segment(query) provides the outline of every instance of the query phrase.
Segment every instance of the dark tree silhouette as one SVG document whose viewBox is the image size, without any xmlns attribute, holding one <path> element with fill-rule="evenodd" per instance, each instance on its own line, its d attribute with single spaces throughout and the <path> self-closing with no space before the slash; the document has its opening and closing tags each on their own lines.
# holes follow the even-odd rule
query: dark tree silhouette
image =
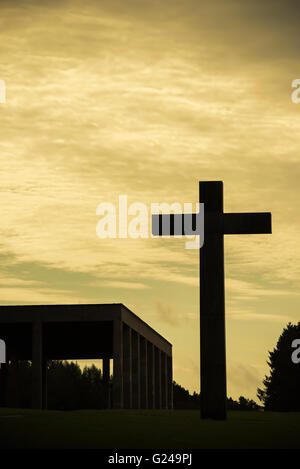
<svg viewBox="0 0 300 469">
<path fill-rule="evenodd" d="M 263 382 L 264 388 L 262 389 L 258 388 L 257 393 L 258 398 L 264 403 L 265 410 L 282 411 L 300 411 L 300 401 L 299 397 L 300 381 L 300 364 L 292 362 L 292 354 L 297 351 L 292 346 L 292 342 L 296 339 L 300 339 L 300 321 L 297 325 L 287 324 L 279 338 L 276 347 L 272 352 L 269 352 L 269 361 L 267 361 L 270 368 L 270 375 L 265 377 Z"/>
<path fill-rule="evenodd" d="M 48 400 L 48 409 L 69 410 L 81 408 L 81 390 L 82 386 L 81 379 L 82 374 L 80 368 L 77 363 L 71 362 L 71 363 L 64 361 L 50 361 L 48 364 L 47 378 L 48 384 L 47 388 Z"/>
<path fill-rule="evenodd" d="M 92 409 L 101 408 L 105 408 L 107 405 L 105 385 L 104 385 L 101 371 L 94 365 L 90 367 L 85 367 L 82 373 L 81 382 L 82 401 L 82 405 L 86 408 Z"/>
<path fill-rule="evenodd" d="M 48 409 L 64 410 L 83 409 L 99 409 L 107 407 L 107 389 L 103 382 L 101 371 L 94 366 L 86 367 L 82 371 L 77 363 L 57 360 L 47 362 L 47 405 Z M 32 370 L 30 361 L 18 361 L 18 381 L 16 387 L 12 362 L 8 364 L 8 386 L 6 392 L 6 402 L 9 407 L 31 408 L 32 383 L 31 376 Z"/>
<path fill-rule="evenodd" d="M 48 365 L 48 409 L 70 410 L 75 409 L 98 409 L 105 408 L 107 404 L 106 398 L 105 387 L 102 377 L 101 371 L 94 365 L 90 367 L 85 367 L 82 371 L 77 363 L 64 361 L 50 361 Z"/>
<path fill-rule="evenodd" d="M 191 395 L 188 390 L 187 390 L 175 382 L 173 382 L 173 393 L 174 409 L 200 409 L 201 395 L 195 392 Z M 227 399 L 227 410 L 247 410 L 245 411 L 254 410 L 258 410 L 260 407 L 256 402 L 250 399 L 240 396 L 238 401 L 233 400 L 231 397 Z"/>
<path fill-rule="evenodd" d="M 173 405 L 175 409 L 200 409 L 200 395 L 194 392 L 192 396 L 189 392 L 189 391 L 184 388 L 178 384 L 174 381 L 173 384 Z"/>
<path fill-rule="evenodd" d="M 108 399 L 107 388 L 103 382 L 103 377 L 101 371 L 94 365 L 86 367 L 82 370 L 77 363 L 65 361 L 48 361 L 47 366 L 47 408 L 51 410 L 99 409 L 106 408 Z M 15 390 L 10 384 L 7 394 L 7 402 L 10 407 L 31 408 L 31 363 L 27 361 L 18 361 L 18 403 L 16 403 L 13 394 Z M 173 397 L 175 409 L 200 409 L 200 403 L 201 395 L 195 392 L 191 394 L 183 387 L 173 381 Z M 254 410 L 258 407 L 256 403 L 241 396 L 237 402 L 231 398 L 227 399 L 227 406 L 228 410 Z M 8 374 L 9 382 L 13 380 L 13 368 L 11 363 L 8 367 Z"/>
</svg>

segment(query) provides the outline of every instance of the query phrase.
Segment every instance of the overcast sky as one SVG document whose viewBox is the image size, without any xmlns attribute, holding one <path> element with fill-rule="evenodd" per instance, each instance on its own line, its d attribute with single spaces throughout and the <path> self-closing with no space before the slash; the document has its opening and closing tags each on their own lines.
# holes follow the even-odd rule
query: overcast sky
<svg viewBox="0 0 300 469">
<path fill-rule="evenodd" d="M 96 235 L 96 208 L 100 202 L 117 203 L 119 194 L 126 194 L 129 202 L 143 202 L 149 207 L 152 202 L 198 202 L 198 180 L 224 180 L 225 211 L 272 211 L 273 235 L 227 236 L 225 242 L 228 394 L 236 398 L 241 394 L 254 398 L 266 371 L 267 351 L 275 347 L 279 334 L 288 321 L 297 322 L 300 318 L 299 283 L 300 279 L 299 154 L 300 105 L 291 102 L 292 81 L 299 77 L 299 31 L 300 5 L 298 1 L 244 1 L 220 0 L 179 2 L 168 0 L 28 1 L 0 0 L 0 78 L 6 82 L 7 102 L 0 105 L 0 202 L 1 206 L 0 245 L 0 304 L 122 302 L 169 340 L 174 346 L 174 379 L 191 391 L 199 391 L 199 304 L 198 251 L 184 249 L 184 241 L 172 239 L 118 239 L 100 240 Z"/>
</svg>

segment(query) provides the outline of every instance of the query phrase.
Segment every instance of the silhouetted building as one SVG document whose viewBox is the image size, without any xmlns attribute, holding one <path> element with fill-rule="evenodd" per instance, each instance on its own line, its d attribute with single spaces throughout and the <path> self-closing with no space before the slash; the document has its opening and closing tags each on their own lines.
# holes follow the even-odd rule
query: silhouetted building
<svg viewBox="0 0 300 469">
<path fill-rule="evenodd" d="M 103 378 L 107 384 L 108 400 L 114 408 L 173 408 L 172 367 L 172 346 L 168 341 L 122 304 L 80 304 L 78 305 L 46 305 L 0 306 L 0 337 L 5 341 L 7 358 L 15 370 L 14 377 L 15 389 L 17 389 L 18 371 L 18 360 L 32 360 L 32 407 L 38 409 L 47 409 L 47 360 L 64 359 L 103 359 Z M 1 365 L 0 382 L 0 406 L 4 406 L 7 393 L 7 363 Z M 113 359 L 113 377 L 112 396 L 109 398 L 110 360 Z"/>
</svg>

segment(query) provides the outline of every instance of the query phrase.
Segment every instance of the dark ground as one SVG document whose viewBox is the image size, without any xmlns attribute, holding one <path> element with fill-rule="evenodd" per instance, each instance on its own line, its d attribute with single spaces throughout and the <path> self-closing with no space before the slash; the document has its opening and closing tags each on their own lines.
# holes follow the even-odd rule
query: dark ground
<svg viewBox="0 0 300 469">
<path fill-rule="evenodd" d="M 1 408 L 0 413 L 0 448 L 113 448 L 117 449 L 132 448 L 159 448 L 163 449 L 210 448 L 300 448 L 300 413 L 285 413 L 245 411 L 237 411 L 229 412 L 227 421 L 201 420 L 199 411 L 195 410 L 152 411 L 107 410 L 51 411 L 36 411 L 24 409 L 9 409 Z"/>
</svg>

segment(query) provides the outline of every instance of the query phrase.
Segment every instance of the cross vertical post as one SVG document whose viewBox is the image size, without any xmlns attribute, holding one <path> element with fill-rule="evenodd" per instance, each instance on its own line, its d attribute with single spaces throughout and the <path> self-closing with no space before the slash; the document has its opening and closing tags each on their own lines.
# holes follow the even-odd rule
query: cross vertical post
<svg viewBox="0 0 300 469">
<path fill-rule="evenodd" d="M 200 357 L 201 379 L 201 412 L 202 418 L 212 418 L 225 419 L 227 398 L 226 383 L 226 356 L 225 333 L 225 304 L 224 281 L 224 238 L 220 225 L 223 213 L 223 185 L 221 181 L 215 182 L 199 182 L 200 200 L 204 205 L 204 243 L 200 251 Z"/>
</svg>

